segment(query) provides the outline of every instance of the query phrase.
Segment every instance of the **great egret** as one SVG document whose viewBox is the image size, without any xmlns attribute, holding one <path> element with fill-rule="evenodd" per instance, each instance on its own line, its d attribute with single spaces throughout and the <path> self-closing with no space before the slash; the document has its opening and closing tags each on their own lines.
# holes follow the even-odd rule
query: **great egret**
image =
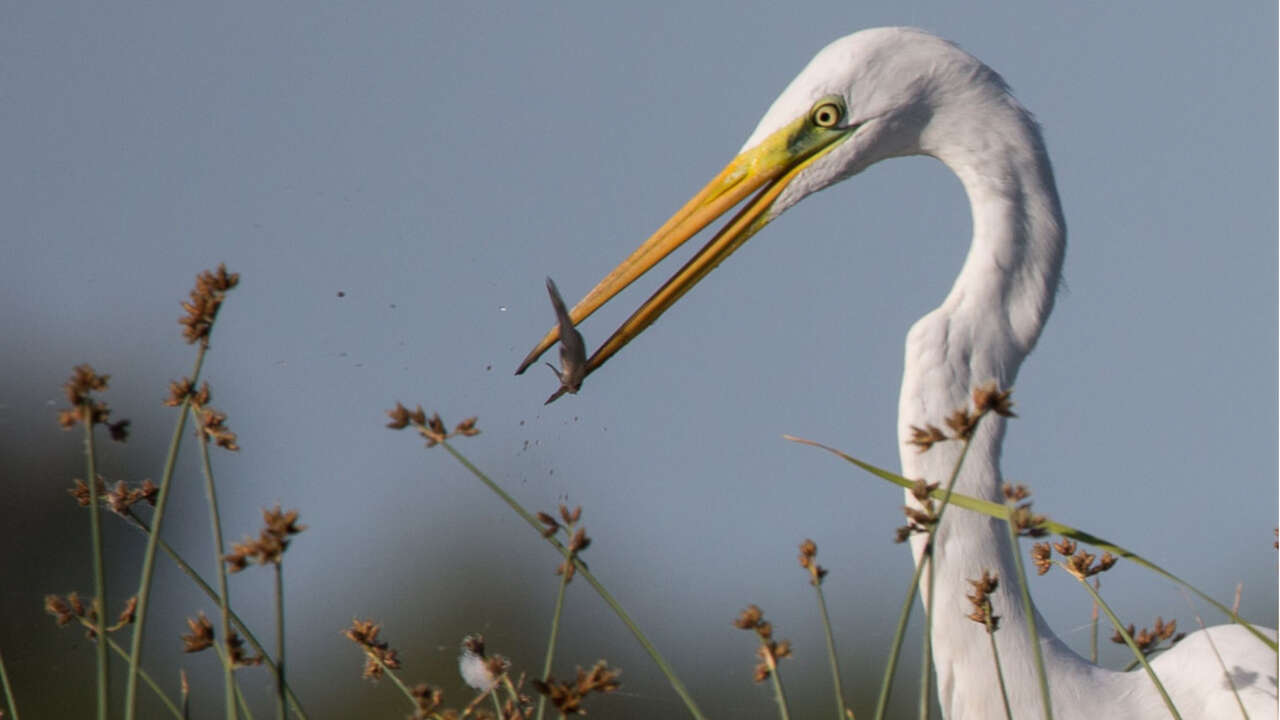
<svg viewBox="0 0 1280 720">
<path fill-rule="evenodd" d="M 779 96 L 731 163 L 571 310 L 572 322 L 580 322 L 691 236 L 759 189 L 727 225 L 632 315 L 588 360 L 587 373 L 599 367 L 752 235 L 805 196 L 851 176 L 886 158 L 924 154 L 939 159 L 960 178 L 971 205 L 974 236 L 966 260 L 944 303 L 914 324 L 908 333 L 898 423 L 904 477 L 946 480 L 959 455 L 957 443 L 940 444 L 924 454 L 908 443 L 912 427 L 943 426 L 946 414 L 968 405 L 971 389 L 992 380 L 1001 388 L 1011 388 L 1022 361 L 1033 348 L 1053 307 L 1066 243 L 1064 221 L 1051 167 L 1038 126 L 997 73 L 953 44 L 914 28 L 881 28 L 854 33 L 825 47 Z M 1006 618 L 996 635 L 1015 718 L 1043 717 L 1010 542 L 1002 523 L 972 512 L 948 512 L 937 534 L 933 631 L 933 652 L 940 703 L 949 718 L 993 718 L 1005 715 L 983 627 L 967 619 L 966 580 L 994 570 L 1001 580 L 991 603 Z M 1237 624 L 1196 631 L 1152 663 L 1184 718 L 1239 717 L 1241 709 L 1227 682 L 1223 663 L 1251 717 L 1276 717 L 1276 653 Z M 1084 660 L 1053 635 L 1036 612 L 1056 718 L 1166 718 L 1168 713 L 1146 673 L 1109 671 Z M 998 463 L 1006 423 L 999 417 L 982 421 L 955 487 L 959 492 L 1000 502 L 1002 481 Z M 559 338 L 553 328 L 522 362 L 520 373 Z M 922 538 L 915 539 L 914 557 L 920 563 Z"/>
</svg>

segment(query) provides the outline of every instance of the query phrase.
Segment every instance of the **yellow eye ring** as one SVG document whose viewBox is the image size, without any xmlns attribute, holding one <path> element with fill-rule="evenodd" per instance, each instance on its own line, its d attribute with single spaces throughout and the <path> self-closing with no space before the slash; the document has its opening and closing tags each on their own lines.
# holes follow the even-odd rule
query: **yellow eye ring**
<svg viewBox="0 0 1280 720">
<path fill-rule="evenodd" d="M 834 102 L 823 102 L 814 108 L 811 114 L 811 119 L 814 124 L 820 127 L 827 128 L 835 127 L 841 121 L 843 114 L 843 108 L 838 104 Z"/>
</svg>

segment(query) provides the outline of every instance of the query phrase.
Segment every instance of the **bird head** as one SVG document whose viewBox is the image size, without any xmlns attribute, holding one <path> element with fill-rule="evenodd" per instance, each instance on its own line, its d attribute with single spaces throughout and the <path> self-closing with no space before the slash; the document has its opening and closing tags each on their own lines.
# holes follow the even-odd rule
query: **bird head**
<svg viewBox="0 0 1280 720">
<path fill-rule="evenodd" d="M 1003 82 L 982 63 L 950 43 L 925 32 L 906 28 L 884 28 L 860 31 L 826 46 L 778 97 L 732 161 L 572 309 L 570 316 L 575 326 L 703 228 L 738 205 L 742 205 L 723 228 L 625 322 L 588 360 L 584 376 L 592 372 L 654 321 L 709 272 L 768 223 L 804 197 L 858 173 L 880 160 L 908 154 L 931 154 L 931 138 L 940 120 L 953 121 L 946 109 L 964 104 L 951 102 L 957 93 L 1003 92 Z M 559 327 L 548 332 L 523 361 L 516 374 L 521 373 L 559 339 Z"/>
</svg>

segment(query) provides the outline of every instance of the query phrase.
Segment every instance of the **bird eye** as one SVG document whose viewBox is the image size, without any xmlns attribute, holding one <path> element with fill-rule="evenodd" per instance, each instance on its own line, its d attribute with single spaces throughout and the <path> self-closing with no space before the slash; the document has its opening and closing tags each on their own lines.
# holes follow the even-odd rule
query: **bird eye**
<svg viewBox="0 0 1280 720">
<path fill-rule="evenodd" d="M 835 102 L 825 102 L 815 107 L 812 113 L 811 118 L 814 124 L 820 127 L 829 128 L 836 126 L 842 118 L 843 112 L 843 108 Z"/>
</svg>

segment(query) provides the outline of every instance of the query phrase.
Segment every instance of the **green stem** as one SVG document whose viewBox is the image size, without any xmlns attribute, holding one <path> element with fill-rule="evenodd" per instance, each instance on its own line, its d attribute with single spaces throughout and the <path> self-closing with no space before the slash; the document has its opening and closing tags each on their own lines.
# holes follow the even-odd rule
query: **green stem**
<svg viewBox="0 0 1280 720">
<path fill-rule="evenodd" d="M 934 590 L 935 586 L 934 575 L 935 564 L 933 560 L 933 533 L 931 532 L 922 561 L 928 563 L 928 579 L 926 592 L 925 625 L 922 635 L 922 645 L 920 679 L 920 686 L 918 700 L 918 717 L 922 720 L 928 720 L 931 708 L 930 695 L 932 680 L 932 652 L 931 643 Z"/>
<path fill-rule="evenodd" d="M 1105 539 L 1074 527 L 1047 519 L 1041 526 L 1047 533 L 1058 534 L 1094 546 L 1131 561 L 1187 589 L 1243 627 L 1274 651 L 1278 651 L 1277 641 L 1269 637 L 1238 615 L 1236 611 L 1217 601 L 1191 584 L 1134 552 Z M 783 439 L 825 450 L 879 478 L 909 490 L 913 485 L 913 481 L 853 457 L 832 447 L 813 441 L 785 434 Z M 1010 509 L 1002 504 L 976 498 L 955 492 L 952 502 L 956 506 L 1002 520 L 1009 520 Z M 936 498 L 944 497 L 941 490 L 935 490 L 930 494 Z"/>
<path fill-rule="evenodd" d="M 560 579 L 550 632 L 550 636 L 540 679 L 545 682 L 549 679 L 551 672 L 561 616 L 569 577 L 569 573 L 563 572 Z M 539 700 L 537 709 L 536 720 L 543 720 L 547 696 L 539 693 Z"/>
<path fill-rule="evenodd" d="M 284 611 L 282 557 L 274 564 L 277 637 L 277 660 L 275 670 L 277 690 L 277 720 L 284 720 L 286 713 L 286 699 L 285 692 L 286 688 L 285 673 L 285 615 Z"/>
<path fill-rule="evenodd" d="M 947 508 L 951 503 L 954 494 L 953 489 L 971 444 L 965 439 L 944 491 L 934 490 L 930 495 L 941 500 L 935 520 L 930 526 L 920 560 L 916 565 L 900 615 L 888 663 L 882 681 L 875 714 L 876 720 L 883 720 L 892 686 L 892 681 L 914 600 L 926 562 L 931 570 L 933 565 L 933 549 L 936 533 Z M 924 650 L 920 712 L 927 717 L 930 697 L 931 652 L 929 641 L 931 622 L 927 617 L 925 635 L 926 639 Z M 927 616 L 932 616 L 932 591 L 934 585 L 931 574 L 926 603 Z M 904 488 L 911 489 L 916 485 L 909 482 Z"/>
<path fill-rule="evenodd" d="M 228 642 L 231 637 L 231 625 L 229 619 L 229 591 L 224 556 L 225 552 L 219 511 L 207 437 L 201 432 L 199 446 L 206 493 L 209 505 L 213 544 L 219 589 L 217 602 L 219 606 L 223 642 Z M 224 661 L 224 712 L 227 720 L 236 720 L 235 683 L 232 664 Z M 193 424 L 199 422 L 196 408 L 190 407 Z"/>
<path fill-rule="evenodd" d="M 161 539 L 157 544 L 193 582 L 214 602 L 218 602 L 218 594 L 167 542 Z M 229 607 L 229 617 L 240 633 L 257 653 L 263 657 L 264 663 L 274 674 L 277 666 L 266 652 L 263 646 L 250 629 L 235 612 Z M 308 720 L 307 716 L 294 692 L 286 685 L 285 690 L 295 716 L 300 720 Z M 126 510 L 134 528 L 146 535 L 150 535 L 150 530 L 146 523 L 130 510 Z"/>
<path fill-rule="evenodd" d="M 986 603 L 986 612 L 987 618 L 986 625 L 994 660 L 997 677 L 1005 712 L 1006 720 L 1013 720 L 1004 677 L 996 643 L 994 635 L 996 630 L 991 619 L 992 608 L 989 599 Z"/>
<path fill-rule="evenodd" d="M 107 720 L 109 709 L 109 662 L 107 645 L 100 640 L 106 637 L 107 583 L 105 575 L 102 542 L 100 497 L 98 493 L 93 429 L 92 406 L 87 400 L 80 407 L 85 433 L 84 439 L 89 497 L 91 536 L 91 546 L 96 604 L 97 608 L 94 630 L 100 641 L 96 643 L 97 717 L 101 720 Z"/>
<path fill-rule="evenodd" d="M 1076 575 L 1065 565 L 1059 561 L 1053 561 L 1078 580 L 1083 585 L 1112 623 L 1151 679 L 1173 718 L 1181 720 L 1180 716 L 1171 699 L 1144 656 L 1118 618 L 1101 597 L 1090 585 L 1087 580 Z"/>
<path fill-rule="evenodd" d="M 385 675 L 391 678 L 393 682 L 416 709 L 417 701 L 409 687 L 407 687 L 394 671 L 390 668 L 380 659 L 376 660 L 382 668 Z"/>
<path fill-rule="evenodd" d="M 897 664 L 911 613 L 914 606 L 920 580 L 925 566 L 924 562 L 916 564 L 906 595 L 901 608 L 889 656 L 882 679 L 874 716 L 874 720 L 884 720 Z"/>
<path fill-rule="evenodd" d="M 1046 720 L 1052 720 L 1053 716 L 1048 682 L 1035 617 L 1035 612 L 1030 595 L 1028 581 L 1021 555 L 1018 532 L 1011 520 L 1007 519 L 1005 523 L 1012 548 L 1017 576 L 1028 634 L 1034 657 L 1042 703 Z"/>
<path fill-rule="evenodd" d="M 238 683 L 234 683 L 234 698 L 240 710 L 241 715 L 248 720 L 253 720 L 253 715 L 249 708 Z M 225 666 L 231 663 L 230 655 L 224 646 L 215 642 L 213 646 L 221 661 Z"/>
<path fill-rule="evenodd" d="M 769 667 L 771 671 L 770 675 L 775 692 L 775 696 L 778 707 L 781 720 L 790 720 L 788 705 L 779 673 L 776 661 L 772 659 L 772 656 L 767 655 Z M 763 651 L 769 652 L 766 646 Z"/>
<path fill-rule="evenodd" d="M 152 532 L 148 532 L 148 543 L 144 553 L 138 597 L 137 619 L 132 636 L 126 687 L 126 720 L 136 720 L 136 689 L 145 629 L 150 605 L 149 601 L 153 578 L 156 552 L 169 493 L 190 403 L 189 395 L 182 403 L 166 457 L 152 523 Z M 191 379 L 193 389 L 198 379 L 208 347 L 207 342 L 203 342 L 198 350 Z"/>
<path fill-rule="evenodd" d="M 4 695 L 8 709 L 14 720 L 19 720 L 19 714 L 3 659 L 2 653 L 0 655 L 0 682 L 3 686 Z"/>
<path fill-rule="evenodd" d="M 837 710 L 838 720 L 847 720 L 846 710 L 847 706 L 843 693 L 837 654 L 834 641 L 833 633 L 823 592 L 819 581 L 815 580 L 815 588 L 820 612 L 820 616 L 824 631 L 833 681 Z"/>
<path fill-rule="evenodd" d="M 666 661 L 621 606 L 596 578 L 587 569 L 584 563 L 573 557 L 568 548 L 553 537 L 545 537 L 546 541 L 553 545 L 567 559 L 571 559 L 579 574 L 587 581 L 619 618 L 641 645 L 665 676 L 692 716 L 697 720 L 706 720 L 692 697 Z M 446 441 L 441 441 L 441 445 L 461 464 L 507 504 L 541 536 L 545 528 L 514 499 Z"/>
<path fill-rule="evenodd" d="M 511 681 L 508 673 L 504 673 L 502 676 L 501 681 L 503 685 L 507 690 L 509 699 L 515 708 L 521 708 L 521 703 L 520 694 Z"/>
<path fill-rule="evenodd" d="M 496 684 L 489 694 L 495 708 L 496 718 L 501 718 L 504 716 L 499 698 L 498 697 L 497 686 Z"/>
<path fill-rule="evenodd" d="M 1091 611 L 1090 634 L 1090 653 L 1091 661 L 1096 665 L 1098 661 L 1098 631 L 1099 611 L 1097 603 L 1093 602 Z M 1100 578 L 1095 577 L 1095 590 L 1100 589 Z"/>
<path fill-rule="evenodd" d="M 180 710 L 147 672 L 140 669 L 139 674 L 143 682 L 147 684 L 172 715 L 180 719 L 183 717 Z M 108 637 L 109 648 L 127 662 L 129 655 L 118 643 Z M 17 720 L 16 712 L 13 720 Z"/>
<path fill-rule="evenodd" d="M 953 489 L 970 447 L 970 438 L 965 438 L 962 442 L 962 448 L 947 483 L 938 512 L 928 534 L 925 549 L 922 553 L 921 562 L 928 561 L 928 586 L 926 592 L 926 615 L 923 639 L 921 681 L 918 711 L 921 720 L 928 720 L 931 711 L 932 669 L 932 659 L 931 642 L 935 584 L 934 579 L 934 543 L 937 531 L 941 524 L 943 516 L 952 499 Z M 976 432 L 978 425 L 985 413 L 976 417 L 970 432 Z"/>
</svg>

